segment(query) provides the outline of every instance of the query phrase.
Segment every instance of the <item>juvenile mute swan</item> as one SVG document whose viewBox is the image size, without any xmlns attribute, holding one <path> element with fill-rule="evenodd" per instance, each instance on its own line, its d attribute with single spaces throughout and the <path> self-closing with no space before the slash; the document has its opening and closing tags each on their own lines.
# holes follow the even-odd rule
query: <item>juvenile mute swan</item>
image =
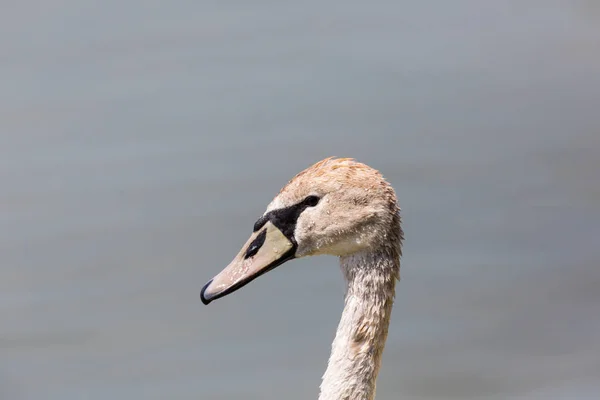
<svg viewBox="0 0 600 400">
<path fill-rule="evenodd" d="M 284 187 L 268 206 L 266 211 L 254 225 L 253 233 L 232 262 L 202 288 L 200 298 L 205 305 L 242 287 L 261 275 L 291 259 L 323 254 L 339 256 L 342 273 L 347 283 L 345 305 L 333 344 L 327 368 L 320 387 L 319 400 L 372 400 L 375 396 L 376 380 L 387 335 L 395 292 L 396 282 L 399 278 L 402 233 L 398 205 L 394 191 L 377 170 L 351 159 L 327 158 L 299 173 Z"/>
</svg>

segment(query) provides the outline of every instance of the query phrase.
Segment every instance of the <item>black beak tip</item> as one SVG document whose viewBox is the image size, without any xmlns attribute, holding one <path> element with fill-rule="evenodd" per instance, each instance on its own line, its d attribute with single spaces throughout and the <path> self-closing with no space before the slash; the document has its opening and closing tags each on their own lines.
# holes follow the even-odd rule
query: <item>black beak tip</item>
<svg viewBox="0 0 600 400">
<path fill-rule="evenodd" d="M 205 284 L 201 290 L 200 294 L 200 298 L 202 302 L 204 305 L 208 305 L 212 300 L 210 298 L 206 298 L 205 295 L 205 291 L 207 288 L 212 282 L 212 280 L 211 280 Z"/>
</svg>

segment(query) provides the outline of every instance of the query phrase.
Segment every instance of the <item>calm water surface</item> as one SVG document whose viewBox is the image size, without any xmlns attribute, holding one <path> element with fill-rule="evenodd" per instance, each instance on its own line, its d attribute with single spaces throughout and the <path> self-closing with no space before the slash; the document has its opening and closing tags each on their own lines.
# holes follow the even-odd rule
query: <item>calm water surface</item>
<svg viewBox="0 0 600 400">
<path fill-rule="evenodd" d="M 0 14 L 0 252 L 0 399 L 315 399 L 343 301 L 343 283 L 334 258 L 313 258 L 288 263 L 235 294 L 205 308 L 197 297 L 202 284 L 230 261 L 273 196 L 292 175 L 327 155 L 352 156 L 383 171 L 399 193 L 407 238 L 397 301 L 378 385 L 378 399 L 600 399 L 600 9 L 594 1 L 418 2 L 251 2 L 88 2 L 64 0 L 9 2 Z"/>
</svg>

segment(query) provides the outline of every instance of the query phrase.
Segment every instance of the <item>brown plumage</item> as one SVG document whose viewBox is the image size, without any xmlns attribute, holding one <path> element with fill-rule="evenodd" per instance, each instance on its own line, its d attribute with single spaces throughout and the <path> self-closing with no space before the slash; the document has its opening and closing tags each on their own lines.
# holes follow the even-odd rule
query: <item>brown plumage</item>
<svg viewBox="0 0 600 400">
<path fill-rule="evenodd" d="M 400 259 L 403 236 L 398 206 L 394 190 L 378 171 L 351 158 L 330 158 L 320 161 L 299 173 L 288 182 L 268 206 L 263 216 L 255 225 L 255 231 L 233 262 L 203 288 L 201 298 L 206 304 L 238 289 L 267 271 L 291 259 L 313 255 L 326 254 L 338 256 L 347 286 L 344 311 L 337 331 L 328 365 L 321 386 L 320 400 L 372 400 L 375 395 L 375 383 L 387 334 L 395 292 L 395 285 L 400 276 Z"/>
</svg>

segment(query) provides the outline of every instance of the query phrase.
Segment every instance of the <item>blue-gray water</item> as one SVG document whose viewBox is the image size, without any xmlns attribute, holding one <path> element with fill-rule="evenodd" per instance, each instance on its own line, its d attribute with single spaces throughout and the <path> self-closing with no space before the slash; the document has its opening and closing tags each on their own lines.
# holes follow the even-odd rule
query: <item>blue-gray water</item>
<svg viewBox="0 0 600 400">
<path fill-rule="evenodd" d="M 0 14 L 0 247 L 0 399 L 315 399 L 342 306 L 343 283 L 334 258 L 312 258 L 286 264 L 232 295 L 204 308 L 197 296 L 202 285 L 232 259 L 271 198 L 292 175 L 327 155 L 352 156 L 381 170 L 396 188 L 402 207 L 406 237 L 402 276 L 378 387 L 378 399 L 600 399 L 600 10 L 595 1 L 533 1 L 374 2 L 312 1 L 302 2 L 108 1 L 6 1 Z"/>
</svg>

